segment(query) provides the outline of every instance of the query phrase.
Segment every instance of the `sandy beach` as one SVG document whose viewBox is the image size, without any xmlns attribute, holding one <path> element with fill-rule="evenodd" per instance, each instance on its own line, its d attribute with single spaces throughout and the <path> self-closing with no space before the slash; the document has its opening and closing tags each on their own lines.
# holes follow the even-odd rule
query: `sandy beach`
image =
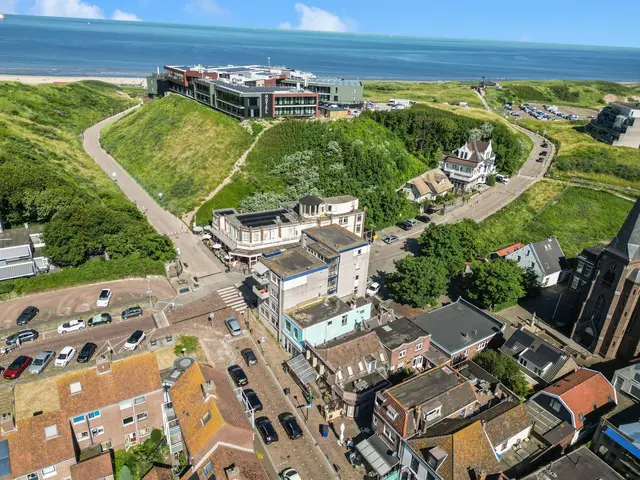
<svg viewBox="0 0 640 480">
<path fill-rule="evenodd" d="M 14 81 L 29 84 L 37 84 L 68 83 L 86 80 L 96 80 L 118 85 L 129 86 L 140 86 L 146 88 L 146 78 L 140 77 L 92 77 L 86 76 L 82 77 L 68 76 L 41 76 L 19 75 L 6 75 L 0 74 L 0 81 Z"/>
</svg>

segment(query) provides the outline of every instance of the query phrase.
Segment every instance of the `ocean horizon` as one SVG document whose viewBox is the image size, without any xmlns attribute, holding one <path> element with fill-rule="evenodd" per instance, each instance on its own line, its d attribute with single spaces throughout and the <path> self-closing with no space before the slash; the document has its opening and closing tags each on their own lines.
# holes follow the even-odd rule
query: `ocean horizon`
<svg viewBox="0 0 640 480">
<path fill-rule="evenodd" d="M 0 74 L 15 75 L 70 76 L 146 76 L 167 65 L 225 65 L 262 64 L 281 65 L 312 72 L 319 76 L 331 76 L 367 80 L 445 81 L 450 80 L 478 80 L 483 77 L 494 80 L 535 80 L 558 79 L 579 80 L 640 81 L 640 48 L 460 39 L 376 34 L 341 33 L 176 24 L 12 15 L 6 15 L 4 21 L 0 21 Z"/>
</svg>

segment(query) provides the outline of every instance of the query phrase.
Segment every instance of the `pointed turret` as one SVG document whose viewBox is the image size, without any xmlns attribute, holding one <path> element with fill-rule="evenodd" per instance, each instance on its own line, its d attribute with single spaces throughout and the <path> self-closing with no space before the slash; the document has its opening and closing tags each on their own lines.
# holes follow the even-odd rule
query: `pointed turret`
<svg viewBox="0 0 640 480">
<path fill-rule="evenodd" d="M 640 199 L 638 199 L 625 221 L 618 234 L 606 248 L 605 250 L 628 261 L 629 263 L 640 259 Z"/>
</svg>

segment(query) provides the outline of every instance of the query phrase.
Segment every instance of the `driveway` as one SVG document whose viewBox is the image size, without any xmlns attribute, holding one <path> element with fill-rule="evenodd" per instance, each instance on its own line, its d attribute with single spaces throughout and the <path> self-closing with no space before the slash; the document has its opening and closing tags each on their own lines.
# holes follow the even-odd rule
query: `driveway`
<svg viewBox="0 0 640 480">
<path fill-rule="evenodd" d="M 179 253 L 181 259 L 191 274 L 199 276 L 201 283 L 207 283 L 206 277 L 222 272 L 221 265 L 212 253 L 203 245 L 201 240 L 190 232 L 187 225 L 175 216 L 158 205 L 155 201 L 118 162 L 103 149 L 100 144 L 100 134 L 103 128 L 113 123 L 127 114 L 140 107 L 137 106 L 101 121 L 84 131 L 83 145 L 85 150 L 111 178 L 115 179 L 118 185 L 125 195 L 141 209 L 143 209 L 149 221 L 159 233 L 170 237 Z"/>
</svg>

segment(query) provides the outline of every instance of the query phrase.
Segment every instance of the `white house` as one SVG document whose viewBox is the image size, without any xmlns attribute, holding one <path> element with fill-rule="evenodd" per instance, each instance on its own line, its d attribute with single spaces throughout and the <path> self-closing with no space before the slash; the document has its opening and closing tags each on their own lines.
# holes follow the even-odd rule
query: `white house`
<svg viewBox="0 0 640 480">
<path fill-rule="evenodd" d="M 569 265 L 556 237 L 549 237 L 542 241 L 531 243 L 508 254 L 504 258 L 516 261 L 520 267 L 524 269 L 531 268 L 535 273 L 541 286 L 546 287 L 555 285 L 563 281 L 571 271 Z"/>
<path fill-rule="evenodd" d="M 472 140 L 445 157 L 440 163 L 440 167 L 445 173 L 455 187 L 460 188 L 467 191 L 480 184 L 485 184 L 487 176 L 495 173 L 496 169 L 495 162 L 496 156 L 492 149 L 492 141 L 480 141 Z"/>
<path fill-rule="evenodd" d="M 437 197 L 442 196 L 453 190 L 453 185 L 449 179 L 441 169 L 437 168 L 428 171 L 423 174 L 408 181 L 402 188 L 408 199 L 419 203 L 430 200 L 435 200 Z"/>
</svg>

